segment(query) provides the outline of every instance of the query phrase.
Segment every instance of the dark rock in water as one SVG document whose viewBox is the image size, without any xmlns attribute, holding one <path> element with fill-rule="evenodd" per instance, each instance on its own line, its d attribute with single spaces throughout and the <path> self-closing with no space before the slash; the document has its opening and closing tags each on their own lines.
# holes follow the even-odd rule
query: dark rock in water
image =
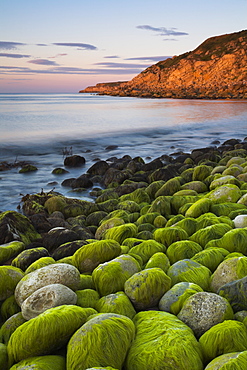
<svg viewBox="0 0 247 370">
<path fill-rule="evenodd" d="M 108 169 L 109 168 L 109 164 L 105 161 L 102 160 L 97 162 L 90 167 L 87 172 L 88 173 L 93 176 L 96 175 L 100 175 L 100 176 L 104 175 L 104 174 Z"/>
<path fill-rule="evenodd" d="M 91 181 L 87 175 L 88 174 L 83 174 L 72 182 L 71 185 L 72 188 L 89 188 L 93 186 L 93 182 Z"/>
<path fill-rule="evenodd" d="M 84 157 L 77 155 L 71 155 L 73 156 L 66 157 L 64 161 L 64 165 L 68 167 L 79 167 L 84 165 L 86 161 Z"/>
<path fill-rule="evenodd" d="M 114 182 L 116 182 L 119 184 L 120 184 L 129 177 L 129 173 L 128 173 L 125 171 L 121 171 L 114 168 L 109 168 L 105 174 L 104 177 L 104 184 L 106 187 L 110 184 Z"/>
<path fill-rule="evenodd" d="M 67 229 L 62 227 L 58 227 L 58 228 L 51 229 L 45 236 L 44 234 L 43 241 L 44 247 L 48 249 L 49 252 L 52 252 L 61 245 L 72 241 L 77 240 L 79 239 L 78 235 L 75 231 Z"/>
<path fill-rule="evenodd" d="M 55 168 L 54 170 L 53 168 L 52 174 L 58 175 L 68 173 L 70 172 L 62 168 Z"/>
<path fill-rule="evenodd" d="M 226 140 L 223 144 L 224 145 L 228 145 L 233 146 L 241 142 L 239 139 L 228 139 L 230 140 Z"/>
<path fill-rule="evenodd" d="M 163 162 L 159 159 L 154 159 L 154 160 L 148 163 L 143 165 L 142 170 L 145 171 L 153 171 L 159 168 L 163 167 Z"/>
<path fill-rule="evenodd" d="M 36 166 L 28 164 L 25 164 L 19 171 L 19 173 L 26 173 L 31 172 L 39 170 L 38 169 Z"/>
<path fill-rule="evenodd" d="M 49 253 L 47 249 L 43 247 L 38 247 L 40 248 L 29 249 L 25 250 L 18 255 L 12 262 L 12 266 L 19 268 L 23 271 L 24 271 L 34 262 L 40 258 L 49 256 Z"/>
<path fill-rule="evenodd" d="M 219 289 L 217 293 L 227 299 L 230 303 L 234 311 L 235 312 L 243 310 L 247 310 L 247 276 L 243 278 L 238 280 L 233 281 L 224 285 Z"/>
<path fill-rule="evenodd" d="M 82 247 L 83 245 L 88 244 L 86 241 L 82 240 L 77 240 L 75 241 L 69 242 L 61 245 L 57 248 L 55 250 L 52 254 L 52 259 L 53 257 L 56 261 L 58 260 L 66 257 L 71 256 L 75 253 L 75 251 Z"/>
<path fill-rule="evenodd" d="M 67 187 L 71 187 L 71 184 L 77 179 L 75 178 L 68 178 L 70 179 L 65 179 L 61 184 L 61 186 Z"/>
<path fill-rule="evenodd" d="M 177 176 L 178 174 L 178 172 L 176 168 L 176 165 L 167 165 L 166 167 L 160 168 L 156 170 L 150 175 L 149 176 L 149 182 L 157 181 L 158 180 L 162 180 L 167 181 L 173 177 Z"/>
<path fill-rule="evenodd" d="M 110 151 L 110 150 L 114 150 L 118 148 L 118 145 L 110 145 L 106 147 L 105 150 Z"/>
</svg>

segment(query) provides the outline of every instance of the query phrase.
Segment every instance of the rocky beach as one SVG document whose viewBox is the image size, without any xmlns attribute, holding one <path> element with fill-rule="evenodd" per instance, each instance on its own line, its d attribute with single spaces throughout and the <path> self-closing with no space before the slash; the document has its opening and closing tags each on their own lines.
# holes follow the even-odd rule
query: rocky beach
<svg viewBox="0 0 247 370">
<path fill-rule="evenodd" d="M 247 360 L 247 138 L 229 139 L 221 143 L 215 139 L 210 145 L 187 151 L 179 151 L 153 158 L 125 155 L 95 160 L 92 165 L 85 167 L 86 157 L 66 151 L 63 166 L 54 169 L 59 173 L 64 172 L 63 185 L 78 193 L 86 190 L 91 197 L 91 201 L 73 197 L 68 197 L 53 189 L 22 195 L 19 211 L 9 210 L 0 213 L 0 303 L 1 326 L 0 333 L 0 363 L 3 370 L 19 370 L 30 368 L 53 370 L 105 369 L 112 370 L 186 370 L 245 369 Z M 30 163 L 5 163 L 0 170 L 9 171 L 8 166 L 15 165 L 27 172 L 36 170 Z M 74 169 L 82 169 L 80 176 L 71 177 L 69 171 L 75 174 Z"/>
</svg>

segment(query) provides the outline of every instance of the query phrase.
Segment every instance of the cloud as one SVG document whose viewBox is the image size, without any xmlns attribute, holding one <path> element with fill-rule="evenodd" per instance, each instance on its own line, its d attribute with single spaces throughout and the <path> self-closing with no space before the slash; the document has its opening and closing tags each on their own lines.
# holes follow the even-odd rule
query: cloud
<svg viewBox="0 0 247 370">
<path fill-rule="evenodd" d="M 171 56 L 156 56 L 150 57 L 146 56 L 148 57 L 137 57 L 125 58 L 125 60 L 139 60 L 155 62 L 156 60 L 157 62 L 160 61 L 165 60 L 169 58 L 171 58 Z"/>
<path fill-rule="evenodd" d="M 28 58 L 32 56 L 30 55 L 14 54 L 7 53 L 0 53 L 0 57 L 4 57 L 15 58 Z"/>
<path fill-rule="evenodd" d="M 10 42 L 0 41 L 0 49 L 9 50 L 17 49 L 17 47 L 22 46 L 27 44 L 16 42 Z"/>
<path fill-rule="evenodd" d="M 59 65 L 54 61 L 51 61 L 47 59 L 33 59 L 35 60 L 31 60 L 27 62 L 30 63 L 40 65 L 51 65 L 55 66 Z"/>
<path fill-rule="evenodd" d="M 58 57 L 66 56 L 69 54 L 65 53 L 61 53 L 63 54 L 57 54 L 54 56 L 48 58 L 50 59 L 54 59 Z"/>
<path fill-rule="evenodd" d="M 59 46 L 76 47 L 80 49 L 78 50 L 97 50 L 97 46 L 96 48 L 94 45 L 82 43 L 53 43 L 53 45 Z"/>
<path fill-rule="evenodd" d="M 49 46 L 46 44 L 38 43 L 40 44 L 36 44 L 36 46 Z"/>
<path fill-rule="evenodd" d="M 159 27 L 155 27 L 148 25 L 138 25 L 140 26 L 136 26 L 136 28 L 145 30 L 152 31 L 156 33 L 158 33 L 159 36 L 181 36 L 188 35 L 188 33 L 179 31 L 175 31 L 178 29 L 176 28 L 171 28 Z"/>
<path fill-rule="evenodd" d="M 127 68 L 125 69 L 134 68 L 146 68 L 147 66 L 148 65 L 133 63 L 124 63 L 106 62 L 97 62 L 99 63 L 94 63 L 94 65 L 98 65 L 109 68 Z"/>
<path fill-rule="evenodd" d="M 113 56 L 106 56 L 103 58 L 110 59 L 115 59 L 120 58 L 120 57 L 116 55 L 111 55 Z"/>
</svg>

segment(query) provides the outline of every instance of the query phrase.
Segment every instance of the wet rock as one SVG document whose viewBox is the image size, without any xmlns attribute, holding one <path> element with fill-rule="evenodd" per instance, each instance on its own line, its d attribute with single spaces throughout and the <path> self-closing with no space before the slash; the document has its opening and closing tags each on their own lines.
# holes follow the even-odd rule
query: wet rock
<svg viewBox="0 0 247 370">
<path fill-rule="evenodd" d="M 29 267 L 32 263 L 40 258 L 49 256 L 49 253 L 47 249 L 42 247 L 38 248 L 30 249 L 28 249 L 21 252 L 12 262 L 12 266 L 17 267 L 24 271 Z"/>
<path fill-rule="evenodd" d="M 36 171 L 39 169 L 35 166 L 30 164 L 27 164 L 23 166 L 19 171 L 19 173 L 26 173 Z"/>
<path fill-rule="evenodd" d="M 52 174 L 59 175 L 67 173 L 69 173 L 69 171 L 68 171 L 63 168 L 59 168 L 61 167 L 53 169 Z"/>
<path fill-rule="evenodd" d="M 43 312 L 50 308 L 59 306 L 64 305 L 75 305 L 77 301 L 77 296 L 75 292 L 66 286 L 61 284 L 51 284 L 41 288 L 37 290 L 32 294 L 22 303 L 21 308 L 22 314 L 25 320 L 29 320 L 37 316 Z"/>
<path fill-rule="evenodd" d="M 44 247 L 48 249 L 49 252 L 51 252 L 61 245 L 67 242 L 70 242 L 78 239 L 78 235 L 75 231 L 71 230 L 61 227 L 51 229 L 45 236 L 44 234 L 43 241 Z"/>
<path fill-rule="evenodd" d="M 73 156 L 66 157 L 64 160 L 64 165 L 68 167 L 79 167 L 84 165 L 86 161 L 84 157 L 77 155 L 71 155 Z"/>
<path fill-rule="evenodd" d="M 199 337 L 213 326 L 226 320 L 233 319 L 233 311 L 228 301 L 218 295 L 213 293 L 203 292 L 199 292 L 194 294 L 186 300 L 182 308 L 177 317 L 192 329 L 194 333 L 197 338 Z"/>
<path fill-rule="evenodd" d="M 90 167 L 87 171 L 87 173 L 91 175 L 91 176 L 100 175 L 100 176 L 104 175 L 107 170 L 108 170 L 110 166 L 109 165 L 106 161 L 101 160 L 99 161 L 98 161 Z"/>
<path fill-rule="evenodd" d="M 221 296 L 227 299 L 230 303 L 234 311 L 235 312 L 243 310 L 247 310 L 247 276 L 246 276 L 241 279 L 236 280 L 228 283 L 220 287 L 217 293 Z"/>
<path fill-rule="evenodd" d="M 66 257 L 72 256 L 77 250 L 83 246 L 83 245 L 88 244 L 86 241 L 82 240 L 75 240 L 77 241 L 68 242 L 59 246 L 60 247 L 56 248 L 52 254 L 52 258 L 56 259 L 54 260 L 59 260 Z"/>
<path fill-rule="evenodd" d="M 71 184 L 71 187 L 74 188 L 89 188 L 93 186 L 93 183 L 89 178 L 87 174 L 84 174 L 74 180 Z"/>
</svg>

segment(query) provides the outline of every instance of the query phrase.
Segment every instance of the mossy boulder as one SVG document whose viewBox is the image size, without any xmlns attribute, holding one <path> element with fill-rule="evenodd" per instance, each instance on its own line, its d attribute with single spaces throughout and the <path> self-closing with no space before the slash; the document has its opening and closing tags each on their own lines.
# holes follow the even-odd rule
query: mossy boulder
<svg viewBox="0 0 247 370">
<path fill-rule="evenodd" d="M 242 214 L 244 215 L 239 215 L 234 218 L 233 220 L 235 228 L 247 228 L 247 214 Z"/>
<path fill-rule="evenodd" d="M 89 289 L 78 290 L 75 292 L 77 296 L 77 300 L 76 304 L 81 307 L 86 308 L 90 307 L 95 309 L 97 303 L 100 298 L 99 294 L 96 290 L 88 288 Z"/>
<path fill-rule="evenodd" d="M 11 259 L 15 257 L 25 249 L 25 245 L 23 242 L 17 241 L 14 241 L 0 245 L 0 264 L 3 264 Z"/>
<path fill-rule="evenodd" d="M 167 247 L 173 243 L 177 241 L 188 239 L 188 235 L 186 231 L 181 228 L 177 227 L 166 227 L 164 228 L 156 229 L 153 234 L 156 241 L 166 246 Z"/>
<path fill-rule="evenodd" d="M 91 367 L 108 366 L 118 369 L 122 368 L 126 355 L 130 347 L 135 335 L 135 327 L 131 319 L 125 316 L 112 313 L 102 313 L 96 315 L 90 319 L 76 331 L 69 341 L 67 355 L 67 370 L 85 370 Z"/>
<path fill-rule="evenodd" d="M 207 248 L 212 247 L 216 247 L 223 248 L 229 251 L 230 253 L 235 252 L 239 252 L 245 254 L 243 255 L 247 255 L 247 245 L 246 241 L 247 235 L 247 229 L 243 228 L 238 228 L 240 229 L 234 229 L 226 231 L 222 236 L 222 237 L 215 240 L 214 239 L 207 243 L 205 247 Z"/>
<path fill-rule="evenodd" d="M 203 290 L 207 290 L 209 286 L 211 271 L 206 267 L 190 259 L 185 259 L 178 261 L 169 267 L 167 274 L 171 279 L 173 285 L 180 282 L 189 282 L 194 283 L 200 286 Z"/>
<path fill-rule="evenodd" d="M 106 240 L 110 239 L 115 241 L 119 243 L 120 244 L 122 244 L 123 241 L 128 238 L 132 238 L 137 236 L 138 230 L 136 225 L 132 223 L 129 223 L 122 225 L 111 228 L 105 231 L 105 232 L 102 237 L 102 238 Z"/>
<path fill-rule="evenodd" d="M 140 210 L 140 205 L 137 203 L 131 200 L 124 200 L 126 201 L 117 202 L 117 207 L 115 207 L 115 209 L 117 208 L 123 210 L 124 210 L 130 213 L 139 212 Z"/>
<path fill-rule="evenodd" d="M 120 202 L 124 201 L 129 200 L 133 201 L 138 204 L 145 203 L 150 203 L 150 198 L 148 194 L 145 189 L 141 188 L 139 188 L 128 194 L 122 195 L 119 200 Z"/>
<path fill-rule="evenodd" d="M 99 226 L 100 221 L 105 217 L 107 216 L 107 212 L 103 211 L 97 211 L 88 215 L 86 219 L 86 225 L 88 226 L 92 225 Z"/>
<path fill-rule="evenodd" d="M 46 266 L 51 265 L 49 264 L 54 264 L 57 262 L 51 257 L 42 257 L 32 263 L 25 271 L 25 274 L 27 274 L 34 271 Z"/>
<path fill-rule="evenodd" d="M 196 339 L 191 329 L 173 315 L 167 312 L 151 311 L 139 312 L 135 317 L 134 321 L 136 328 L 136 336 L 132 345 L 128 353 L 125 366 L 126 370 L 161 370 L 165 369 L 174 370 L 203 370 L 202 356 L 199 344 Z"/>
<path fill-rule="evenodd" d="M 188 182 L 181 186 L 181 189 L 184 190 L 188 189 L 189 190 L 193 190 L 197 192 L 195 193 L 204 193 L 208 191 L 208 189 L 207 185 L 203 182 L 198 180 L 196 180 Z"/>
<path fill-rule="evenodd" d="M 171 197 L 167 196 L 159 196 L 153 201 L 150 207 L 147 211 L 147 213 L 158 213 L 166 218 L 171 215 L 171 205 L 170 201 Z"/>
<path fill-rule="evenodd" d="M 187 282 L 181 282 L 176 284 L 164 294 L 161 298 L 159 302 L 159 310 L 169 312 L 175 315 L 177 315 L 180 311 L 183 306 L 184 303 L 189 297 L 198 292 L 202 292 L 204 290 L 198 285 L 193 283 Z"/>
<path fill-rule="evenodd" d="M 195 167 L 193 172 L 192 179 L 194 181 L 203 181 L 211 174 L 212 168 L 213 167 L 201 164 Z"/>
<path fill-rule="evenodd" d="M 24 370 L 28 369 L 41 370 L 66 370 L 66 361 L 64 357 L 63 356 L 55 355 L 49 355 L 45 356 L 38 356 L 29 358 L 21 361 L 11 367 L 11 370 Z"/>
<path fill-rule="evenodd" d="M 196 232 L 197 228 L 197 220 L 191 217 L 187 217 L 182 219 L 173 225 L 171 225 L 177 227 L 181 228 L 187 232 L 188 236 L 190 236 Z"/>
<path fill-rule="evenodd" d="M 13 295 L 12 295 L 4 300 L 1 305 L 0 310 L 0 316 L 3 322 L 5 322 L 8 318 L 17 313 L 20 312 L 20 308 L 15 299 L 14 293 Z"/>
<path fill-rule="evenodd" d="M 219 239 L 225 234 L 232 229 L 231 228 L 228 224 L 221 223 L 217 223 L 219 224 L 212 225 L 199 230 L 194 233 L 190 238 L 190 240 L 195 242 L 199 244 L 204 248 L 207 244 L 208 242 L 212 240 Z M 218 247 L 223 247 L 224 249 L 223 245 Z"/>
<path fill-rule="evenodd" d="M 95 268 L 92 274 L 93 281 L 96 289 L 102 297 L 103 296 L 123 290 L 124 288 L 125 281 L 129 279 L 131 276 L 140 271 L 140 267 L 138 263 L 135 258 L 130 255 L 122 255 L 102 264 Z"/>
<path fill-rule="evenodd" d="M 166 252 L 171 264 L 173 264 L 178 261 L 181 260 L 185 259 L 189 259 L 199 252 L 202 251 L 202 247 L 197 243 L 192 241 L 186 240 L 182 240 L 173 243 L 169 246 Z"/>
<path fill-rule="evenodd" d="M 202 350 L 205 361 L 208 362 L 219 356 L 223 354 L 230 353 L 246 351 L 247 349 L 247 330 L 244 324 L 240 322 L 233 320 L 225 320 L 225 321 L 214 326 L 207 331 L 200 337 L 199 342 L 201 345 Z"/>
<path fill-rule="evenodd" d="M 107 295 L 99 299 L 96 304 L 96 310 L 100 313 L 114 313 L 126 316 L 130 318 L 131 320 L 135 316 L 136 312 L 133 305 L 128 297 L 123 291 L 120 291 L 115 293 Z"/>
<path fill-rule="evenodd" d="M 171 213 L 169 214 L 177 214 L 179 213 L 179 209 L 186 204 L 189 203 L 193 204 L 194 203 L 201 198 L 199 197 L 201 196 L 188 196 L 190 195 L 185 196 L 181 196 L 173 195 L 170 201 L 171 207 Z"/>
<path fill-rule="evenodd" d="M 217 178 L 211 182 L 210 186 L 210 190 L 213 190 L 218 187 L 227 184 L 233 184 L 239 187 L 240 187 L 240 181 L 235 177 L 231 175 L 227 175 Z"/>
<path fill-rule="evenodd" d="M 21 312 L 17 312 L 19 313 L 14 314 L 3 323 L 0 330 L 0 342 L 5 343 L 3 344 L 7 345 L 10 338 L 13 332 L 20 326 L 27 321 L 23 318 L 23 317 Z"/>
<path fill-rule="evenodd" d="M 114 217 L 109 219 L 108 219 L 101 223 L 101 224 L 97 229 L 95 233 L 95 238 L 98 240 L 100 240 L 103 236 L 105 232 L 109 229 L 122 225 L 126 224 L 125 223 L 124 219 L 118 217 Z"/>
<path fill-rule="evenodd" d="M 93 242 L 85 245 L 75 252 L 73 256 L 74 263 L 75 265 L 81 273 L 91 273 L 99 264 L 110 260 L 120 255 L 121 251 L 120 245 L 117 241 L 108 239 L 109 240 L 102 240 Z"/>
<path fill-rule="evenodd" d="M 56 211 L 60 211 L 66 217 L 64 218 L 75 217 L 79 215 L 83 215 L 87 216 L 91 213 L 99 210 L 98 205 L 94 203 L 88 201 L 72 198 L 68 198 L 64 196 L 60 195 L 55 195 L 49 198 L 48 198 L 44 205 L 45 209 L 47 210 L 49 214 L 51 214 Z"/>
<path fill-rule="evenodd" d="M 211 272 L 214 272 L 218 266 L 230 252 L 223 248 L 208 248 L 197 253 L 191 258 L 192 260 L 201 264 L 205 266 L 211 270 Z"/>
<path fill-rule="evenodd" d="M 131 248 L 130 248 L 128 253 L 140 256 L 142 259 L 144 265 L 154 254 L 158 252 L 162 252 L 165 253 L 166 251 L 166 247 L 162 244 L 154 240 L 146 240 L 139 243 Z"/>
<path fill-rule="evenodd" d="M 8 359 L 7 348 L 5 344 L 1 343 L 0 344 L 0 366 L 2 370 L 7 370 L 8 368 Z"/>
<path fill-rule="evenodd" d="M 89 289 L 95 289 L 94 282 L 93 284 L 92 276 L 87 274 L 80 274 L 80 281 L 79 285 L 78 290 Z"/>
<path fill-rule="evenodd" d="M 169 180 L 163 185 L 162 186 L 155 194 L 155 198 L 159 197 L 160 196 L 168 196 L 172 195 L 181 189 L 181 184 L 178 178 L 176 178 L 176 177 Z"/>
<path fill-rule="evenodd" d="M 145 266 L 146 269 L 149 268 L 157 267 L 160 268 L 166 273 L 169 267 L 170 267 L 170 263 L 169 259 L 165 253 L 161 252 L 156 252 L 150 257 Z"/>
<path fill-rule="evenodd" d="M 88 317 L 97 312 L 91 308 L 83 308 L 72 305 L 65 305 L 49 309 L 35 318 L 24 323 L 15 330 L 11 336 L 7 346 L 9 361 L 9 365 L 11 365 L 29 357 L 45 355 L 50 354 L 66 345 L 68 341 L 75 331 L 85 323 Z"/>
<path fill-rule="evenodd" d="M 165 181 L 161 180 L 156 181 L 152 182 L 146 187 L 146 192 L 149 196 L 152 201 L 155 197 L 156 192 L 165 184 Z"/>
<path fill-rule="evenodd" d="M 11 262 L 12 266 L 19 268 L 24 271 L 34 262 L 40 258 L 49 256 L 49 253 L 47 249 L 43 247 L 39 247 L 37 248 L 33 248 L 25 250 L 19 253 L 17 257 Z"/>
<path fill-rule="evenodd" d="M 160 215 L 158 216 L 154 219 L 153 224 L 155 228 L 161 228 L 165 227 L 167 223 L 167 219 L 164 216 Z"/>
<path fill-rule="evenodd" d="M 18 268 L 11 266 L 0 266 L 0 301 L 4 301 L 7 298 L 14 294 L 15 289 L 20 280 L 22 279 L 24 275 L 23 271 Z"/>
<path fill-rule="evenodd" d="M 233 311 L 229 302 L 225 299 L 216 294 L 212 293 L 204 292 L 198 292 L 189 297 L 185 302 L 178 315 L 178 318 L 191 328 L 197 338 L 199 337 L 213 326 L 226 320 L 233 319 Z"/>
<path fill-rule="evenodd" d="M 23 242 L 25 246 L 29 245 L 32 242 L 41 237 L 39 233 L 35 230 L 29 219 L 25 216 L 17 212 L 13 211 L 7 211 L 0 214 L 0 231 L 1 229 L 0 238 L 0 244 L 5 244 L 15 240 L 18 241 Z"/>
<path fill-rule="evenodd" d="M 241 191 L 238 186 L 231 184 L 226 184 L 221 186 L 220 186 L 208 193 L 206 197 L 210 199 L 215 203 L 224 203 L 228 202 L 232 203 L 236 203 L 240 198 L 242 196 Z"/>
<path fill-rule="evenodd" d="M 211 277 L 210 287 L 213 292 L 217 292 L 222 286 L 235 280 L 241 279 L 247 275 L 247 257 L 234 257 L 236 258 L 231 258 L 227 259 L 220 263 L 216 270 L 214 272 Z"/>
<path fill-rule="evenodd" d="M 206 198 L 202 198 L 194 203 L 193 205 L 189 207 L 185 214 L 185 217 L 189 217 L 196 218 L 210 211 L 210 209 L 212 202 L 211 200 Z"/>
<path fill-rule="evenodd" d="M 243 194 L 239 200 L 238 199 L 238 204 L 240 204 L 246 206 L 247 206 L 247 194 Z"/>
<path fill-rule="evenodd" d="M 149 213 L 145 213 L 145 214 L 140 216 L 136 221 L 137 222 L 135 222 L 137 226 L 139 226 L 145 223 L 148 223 L 153 224 L 154 221 L 157 216 L 159 216 L 161 215 L 157 212 L 151 212 L 153 213 L 147 212 Z"/>
<path fill-rule="evenodd" d="M 124 285 L 124 291 L 131 301 L 134 306 L 136 310 L 140 310 L 149 309 L 153 307 L 157 306 L 158 302 L 165 292 L 169 290 L 171 285 L 171 280 L 162 269 L 158 268 L 149 268 L 136 273 L 129 278 Z"/>
<path fill-rule="evenodd" d="M 205 370 L 241 370 L 245 368 L 247 360 L 247 351 L 241 351 L 243 352 L 238 352 L 228 353 L 221 355 L 212 360 L 205 368 Z"/>
<path fill-rule="evenodd" d="M 37 290 L 45 286 L 52 284 L 62 284 L 68 287 L 73 290 L 77 290 L 80 280 L 80 274 L 76 267 L 68 264 L 62 263 L 61 264 L 57 263 L 52 265 L 45 266 L 26 275 L 20 280 L 16 287 L 15 292 L 15 297 L 17 302 L 20 306 L 27 298 Z"/>
</svg>

